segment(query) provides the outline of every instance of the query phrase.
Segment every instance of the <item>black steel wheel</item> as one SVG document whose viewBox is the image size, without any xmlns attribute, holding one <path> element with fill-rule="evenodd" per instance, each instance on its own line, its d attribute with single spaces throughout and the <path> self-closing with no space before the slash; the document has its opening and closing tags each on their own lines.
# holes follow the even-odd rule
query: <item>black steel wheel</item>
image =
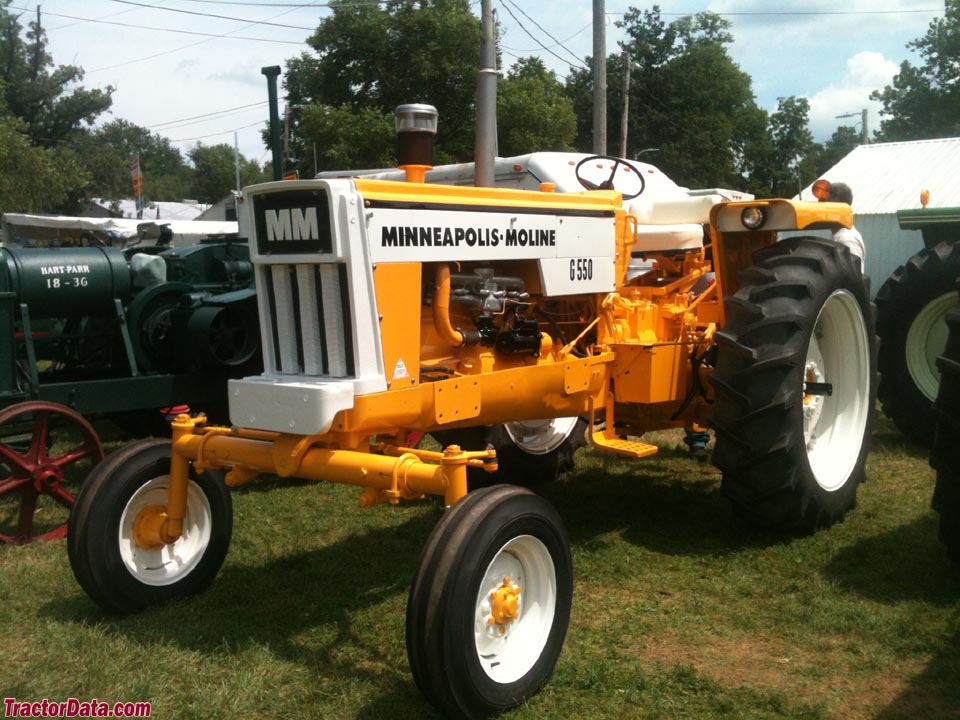
<svg viewBox="0 0 960 720">
<path fill-rule="evenodd" d="M 712 462 L 723 471 L 722 488 L 740 518 L 754 525 L 810 531 L 838 522 L 855 503 L 857 487 L 864 478 L 876 389 L 876 346 L 871 305 L 858 266 L 847 249 L 832 241 L 813 237 L 790 238 L 757 252 L 754 266 L 742 272 L 740 290 L 725 299 L 726 325 L 717 335 L 718 349 L 717 364 L 711 378 L 718 395 L 710 420 L 718 435 Z"/>
<path fill-rule="evenodd" d="M 148 439 L 115 452 L 96 468 L 81 489 L 71 513 L 68 525 L 68 556 L 76 579 L 91 598 L 105 609 L 119 613 L 132 613 L 147 607 L 201 592 L 212 583 L 227 553 L 232 533 L 232 501 L 228 490 L 219 474 L 191 472 L 187 495 L 187 510 L 181 537 L 176 542 L 157 548 L 143 548 L 135 541 L 133 527 L 138 515 L 148 507 L 166 504 L 172 443 L 168 440 Z"/>
<path fill-rule="evenodd" d="M 434 438 L 443 445 L 458 444 L 464 449 L 479 450 L 491 447 L 497 452 L 498 468 L 493 474 L 477 469 L 471 469 L 468 475 L 471 487 L 502 483 L 531 487 L 557 479 L 560 475 L 574 469 L 574 453 L 586 444 L 587 422 L 583 417 L 572 416 L 557 418 L 520 421 L 486 427 L 479 427 L 433 432 Z"/>
<path fill-rule="evenodd" d="M 449 717 L 483 718 L 517 706 L 540 690 L 550 677 L 562 649 L 571 610 L 573 583 L 569 541 L 558 515 L 547 501 L 525 489 L 503 485 L 473 491 L 449 510 L 428 539 L 409 597 L 406 620 L 407 653 L 415 683 L 427 699 Z"/>
<path fill-rule="evenodd" d="M 878 364 L 880 375 L 879 397 L 884 413 L 891 418 L 900 431 L 924 445 L 930 445 L 936 419 L 932 404 L 937 395 L 940 374 L 936 361 L 946 344 L 947 330 L 945 319 L 947 312 L 957 304 L 956 280 L 960 272 L 960 244 L 944 242 L 916 254 L 894 272 L 877 292 L 877 332 L 880 338 Z"/>
<path fill-rule="evenodd" d="M 940 515 L 939 537 L 946 547 L 949 558 L 960 564 L 960 308 L 952 308 L 946 317 L 949 334 L 943 354 L 937 362 L 942 375 L 935 407 L 937 422 L 929 464 L 937 471 L 937 476 L 932 505 Z"/>
</svg>

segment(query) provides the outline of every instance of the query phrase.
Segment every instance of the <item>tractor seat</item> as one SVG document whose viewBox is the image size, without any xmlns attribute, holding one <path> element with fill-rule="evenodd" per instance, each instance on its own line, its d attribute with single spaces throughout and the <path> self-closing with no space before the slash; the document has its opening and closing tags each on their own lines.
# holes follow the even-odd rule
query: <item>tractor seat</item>
<svg viewBox="0 0 960 720">
<path fill-rule="evenodd" d="M 638 222 L 635 241 L 632 250 L 633 254 L 641 254 L 697 249 L 703 247 L 704 225 L 708 223 L 711 207 L 724 200 L 720 194 L 682 197 L 659 201 L 651 201 L 641 196 L 627 204 L 627 210 L 637 218 Z"/>
</svg>

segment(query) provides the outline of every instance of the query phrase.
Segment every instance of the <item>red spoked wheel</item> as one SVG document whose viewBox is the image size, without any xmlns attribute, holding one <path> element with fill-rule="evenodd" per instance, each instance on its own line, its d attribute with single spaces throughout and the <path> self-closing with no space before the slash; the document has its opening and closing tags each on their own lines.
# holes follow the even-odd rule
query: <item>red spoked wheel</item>
<svg viewBox="0 0 960 720">
<path fill-rule="evenodd" d="M 67 531 L 66 520 L 75 498 L 73 490 L 104 456 L 102 445 L 94 429 L 82 416 L 69 408 L 55 403 L 40 401 L 28 401 L 0 410 L 0 532 L 0 542 L 23 544 L 36 539 L 47 540 L 64 537 Z"/>
</svg>

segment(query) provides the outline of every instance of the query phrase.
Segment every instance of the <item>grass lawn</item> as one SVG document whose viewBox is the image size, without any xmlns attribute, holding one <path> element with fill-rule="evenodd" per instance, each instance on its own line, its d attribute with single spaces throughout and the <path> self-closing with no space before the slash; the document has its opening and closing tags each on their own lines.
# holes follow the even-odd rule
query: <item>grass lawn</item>
<svg viewBox="0 0 960 720">
<path fill-rule="evenodd" d="M 629 462 L 581 450 L 575 473 L 541 491 L 562 513 L 573 543 L 576 582 L 572 623 L 556 672 L 544 691 L 509 718 L 844 718 L 960 718 L 960 569 L 950 564 L 936 538 L 936 517 L 929 508 L 934 476 L 922 450 L 880 420 L 858 508 L 842 524 L 813 536 L 787 539 L 737 530 L 714 468 L 688 460 L 677 433 L 655 434 L 661 453 L 649 459 Z M 0 545 L 0 698 L 150 701 L 158 718 L 436 718 L 409 676 L 404 647 L 404 610 L 420 549 L 441 512 L 430 502 L 360 510 L 357 488 L 262 479 L 234 493 L 235 527 L 231 551 L 213 588 L 197 598 L 123 619 L 104 614 L 85 596 L 72 577 L 63 540 L 20 547 Z"/>
</svg>

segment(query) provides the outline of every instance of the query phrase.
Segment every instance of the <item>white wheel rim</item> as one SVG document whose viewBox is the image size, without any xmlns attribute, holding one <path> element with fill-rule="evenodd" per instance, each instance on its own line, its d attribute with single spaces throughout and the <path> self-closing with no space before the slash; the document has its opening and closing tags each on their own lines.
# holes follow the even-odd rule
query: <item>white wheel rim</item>
<svg viewBox="0 0 960 720">
<path fill-rule="evenodd" d="M 578 416 L 517 421 L 504 424 L 504 428 L 515 445 L 527 453 L 535 455 L 543 455 L 554 451 L 568 439 L 573 432 L 578 422 Z"/>
<path fill-rule="evenodd" d="M 855 297 L 848 290 L 836 290 L 825 302 L 817 318 L 808 348 L 805 365 L 805 382 L 832 383 L 832 395 L 805 395 L 803 403 L 804 435 L 809 465 L 819 486 L 827 491 L 834 491 L 844 486 L 852 473 L 861 452 L 869 413 L 870 373 L 870 355 L 866 323 Z"/>
<path fill-rule="evenodd" d="M 480 665 L 491 680 L 500 683 L 510 683 L 519 680 L 535 665 L 547 643 L 554 620 L 557 597 L 557 581 L 553 560 L 546 546 L 538 539 L 528 534 L 511 539 L 499 550 L 488 567 L 478 590 L 474 619 L 475 645 Z M 504 583 L 505 578 L 509 578 L 511 584 L 519 587 L 519 600 L 516 620 L 500 625 L 491 622 L 493 608 L 491 597 Z"/>
<path fill-rule="evenodd" d="M 147 550 L 139 546 L 134 539 L 133 526 L 139 512 L 150 505 L 165 505 L 168 499 L 169 476 L 161 476 L 148 481 L 136 491 L 127 504 L 120 519 L 118 539 L 121 558 L 129 573 L 143 584 L 154 586 L 164 586 L 173 584 L 190 574 L 201 560 L 210 541 L 212 526 L 212 515 L 210 505 L 204 493 L 193 480 L 188 480 L 187 509 L 182 532 L 179 540 L 155 550 Z"/>
<path fill-rule="evenodd" d="M 947 342 L 948 330 L 945 319 L 948 310 L 957 304 L 957 296 L 954 291 L 942 295 L 927 304 L 917 315 L 911 324 L 907 334 L 905 353 L 907 369 L 912 381 L 928 400 L 932 401 L 936 399 L 940 380 L 940 373 L 936 365 L 936 358 L 942 354 Z"/>
</svg>

